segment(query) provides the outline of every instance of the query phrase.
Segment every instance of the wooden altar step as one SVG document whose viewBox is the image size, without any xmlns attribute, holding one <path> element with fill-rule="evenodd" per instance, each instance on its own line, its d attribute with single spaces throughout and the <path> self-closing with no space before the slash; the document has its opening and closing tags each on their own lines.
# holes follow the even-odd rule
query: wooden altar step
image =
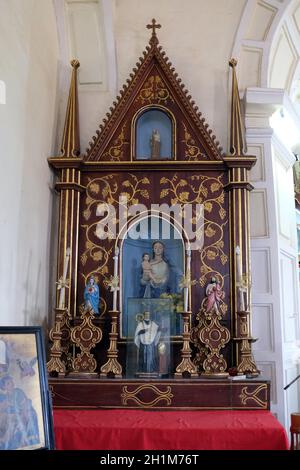
<svg viewBox="0 0 300 470">
<path fill-rule="evenodd" d="M 130 409 L 189 410 L 201 410 L 240 409 L 249 410 L 270 409 L 270 381 L 258 378 L 233 380 L 229 379 L 210 379 L 204 378 L 161 380 L 144 380 L 83 378 L 49 378 L 49 386 L 52 397 L 54 408 L 69 409 L 89 408 Z"/>
</svg>

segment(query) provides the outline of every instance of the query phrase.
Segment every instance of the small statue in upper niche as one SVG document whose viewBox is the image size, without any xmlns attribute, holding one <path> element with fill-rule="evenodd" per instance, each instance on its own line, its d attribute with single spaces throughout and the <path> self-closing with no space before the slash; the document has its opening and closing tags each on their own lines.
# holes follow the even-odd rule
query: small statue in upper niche
<svg viewBox="0 0 300 470">
<path fill-rule="evenodd" d="M 225 298 L 225 293 L 222 289 L 221 285 L 220 284 L 215 277 L 211 277 L 211 282 L 207 285 L 206 289 L 207 303 L 206 307 L 206 311 L 209 312 L 213 309 L 213 306 L 218 312 L 219 302 Z"/>
<path fill-rule="evenodd" d="M 160 157 L 160 152 L 161 142 L 160 135 L 157 129 L 155 129 L 152 131 L 152 135 L 150 139 L 151 155 L 151 159 L 159 159 Z"/>
</svg>

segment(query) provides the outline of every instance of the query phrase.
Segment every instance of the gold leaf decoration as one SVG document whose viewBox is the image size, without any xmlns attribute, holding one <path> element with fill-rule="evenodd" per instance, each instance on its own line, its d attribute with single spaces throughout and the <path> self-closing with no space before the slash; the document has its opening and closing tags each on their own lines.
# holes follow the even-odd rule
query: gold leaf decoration
<svg viewBox="0 0 300 470">
<path fill-rule="evenodd" d="M 205 235 L 209 238 L 213 237 L 216 233 L 216 231 L 209 226 L 205 231 Z"/>
<path fill-rule="evenodd" d="M 209 260 L 215 260 L 217 256 L 216 252 L 211 250 L 207 250 L 207 256 Z"/>
<path fill-rule="evenodd" d="M 160 194 L 160 197 L 161 199 L 168 195 L 168 194 L 170 190 L 168 189 L 163 189 Z"/>
<path fill-rule="evenodd" d="M 207 212 L 211 212 L 213 207 L 212 203 L 210 202 L 205 202 L 204 204 L 204 208 Z"/>
<path fill-rule="evenodd" d="M 93 260 L 96 261 L 100 261 L 103 257 L 103 253 L 100 251 L 96 251 L 98 252 L 94 252 L 92 256 Z"/>
<path fill-rule="evenodd" d="M 87 196 L 86 199 L 86 205 L 90 205 L 93 201 L 93 199 L 89 196 Z"/>
<path fill-rule="evenodd" d="M 224 228 L 228 223 L 227 216 L 227 198 L 223 190 L 225 179 L 223 174 L 214 173 L 213 176 L 204 175 L 199 173 L 189 176 L 178 173 L 167 172 L 159 178 L 150 181 L 153 187 L 153 181 L 160 182 L 159 194 L 161 199 L 166 198 L 170 205 L 180 204 L 183 208 L 185 203 L 204 205 L 204 219 L 201 223 L 201 230 L 195 226 L 195 230 L 204 232 L 205 238 L 205 246 L 196 253 L 199 257 L 200 277 L 198 281 L 201 287 L 205 286 L 213 275 L 220 279 L 224 279 L 223 267 L 228 263 L 228 252 L 224 253 Z M 86 283 L 88 275 L 98 273 L 101 286 L 111 273 L 111 263 L 114 243 L 113 232 L 105 234 L 105 240 L 101 240 L 93 235 L 102 226 L 95 217 L 97 205 L 103 203 L 110 204 L 117 209 L 120 195 L 126 196 L 128 206 L 138 202 L 142 197 L 146 200 L 152 199 L 152 195 L 149 189 L 150 182 L 148 177 L 138 173 L 132 174 L 126 172 L 126 176 L 121 179 L 119 174 L 111 173 L 91 179 L 87 187 L 87 193 L 83 200 L 82 217 L 86 214 L 89 218 L 87 224 L 81 226 L 82 236 L 86 247 L 85 252 L 81 254 L 82 275 Z M 109 220 L 117 234 L 120 229 L 116 213 L 112 212 L 109 216 Z M 199 217 L 193 212 L 187 215 L 194 225 L 199 224 Z M 109 227 L 105 226 L 106 232 Z M 84 205 L 87 199 L 88 204 Z"/>
<path fill-rule="evenodd" d="M 202 267 L 201 265 L 200 271 L 202 274 L 206 274 L 208 271 L 207 267 L 203 265 Z"/>
<path fill-rule="evenodd" d="M 102 191 L 102 197 L 105 198 L 106 198 L 106 197 L 109 193 L 109 186 L 106 186 Z"/>
<path fill-rule="evenodd" d="M 86 209 L 85 211 L 84 209 L 83 216 L 85 220 L 89 220 L 89 219 L 91 215 L 91 211 L 88 209 Z"/>
<path fill-rule="evenodd" d="M 224 254 L 222 254 L 220 258 L 223 265 L 224 265 L 226 264 L 228 260 L 228 256 Z"/>
<path fill-rule="evenodd" d="M 208 195 L 208 191 L 206 187 L 205 189 L 204 185 L 201 189 L 201 194 L 202 192 L 203 196 L 207 197 Z"/>
<path fill-rule="evenodd" d="M 223 315 L 228 311 L 228 308 L 226 304 L 222 302 L 220 306 L 221 311 Z"/>
<path fill-rule="evenodd" d="M 97 238 L 101 239 L 101 240 L 106 238 L 106 233 L 104 229 L 104 227 L 99 224 L 98 224 L 97 228 L 94 232 L 94 234 Z M 94 260 L 93 256 L 92 257 Z"/>
<path fill-rule="evenodd" d="M 220 204 L 224 204 L 224 193 L 223 191 L 219 197 L 218 197 L 216 201 L 220 203 Z"/>
<path fill-rule="evenodd" d="M 80 258 L 81 260 L 81 264 L 84 266 L 86 264 L 87 260 L 87 255 L 84 253 L 83 253 Z"/>
<path fill-rule="evenodd" d="M 222 208 L 219 210 L 219 214 L 222 220 L 223 219 L 226 217 L 226 210 L 225 212 L 224 208 Z"/>
<path fill-rule="evenodd" d="M 179 194 L 179 200 L 182 202 L 187 202 L 189 198 L 189 192 L 182 192 L 180 193 Z"/>
<path fill-rule="evenodd" d="M 222 186 L 218 183 L 212 183 L 210 187 L 211 192 L 215 192 L 219 190 L 221 187 Z"/>
<path fill-rule="evenodd" d="M 101 160 L 117 161 L 121 161 L 124 155 L 125 146 L 130 144 L 125 139 L 125 131 L 124 131 L 127 123 L 125 122 L 118 136 L 113 140 L 111 148 L 110 146 L 107 151 L 105 151 L 101 157 Z"/>
<path fill-rule="evenodd" d="M 139 95 L 136 99 L 136 101 L 141 101 L 142 104 L 146 103 L 151 104 L 155 101 L 159 104 L 163 103 L 167 104 L 170 101 L 175 102 L 167 87 L 159 75 L 152 75 L 147 79 L 142 88 Z"/>
<path fill-rule="evenodd" d="M 187 128 L 184 122 L 183 121 L 184 133 L 184 139 L 181 141 L 186 144 L 185 153 L 185 157 L 190 161 L 194 160 L 193 161 L 206 159 L 207 161 L 207 157 L 196 144 L 195 140 L 193 139 L 191 135 L 187 130 Z"/>
<path fill-rule="evenodd" d="M 145 199 L 149 199 L 149 194 L 148 190 L 141 190 L 140 193 Z"/>
</svg>

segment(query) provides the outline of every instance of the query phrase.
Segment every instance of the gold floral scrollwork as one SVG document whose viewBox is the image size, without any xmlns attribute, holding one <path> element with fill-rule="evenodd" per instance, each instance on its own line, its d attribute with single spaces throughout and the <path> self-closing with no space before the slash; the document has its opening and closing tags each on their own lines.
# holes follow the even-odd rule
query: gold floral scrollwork
<svg viewBox="0 0 300 470">
<path fill-rule="evenodd" d="M 205 312 L 205 319 L 202 327 L 199 333 L 199 340 L 210 351 L 203 363 L 203 368 L 206 375 L 217 375 L 225 373 L 227 366 L 227 364 L 223 356 L 219 351 L 230 341 L 230 335 L 229 330 L 221 325 L 219 321 L 221 316 L 215 309 L 212 313 Z"/>
<path fill-rule="evenodd" d="M 153 75 L 148 78 L 135 101 L 140 100 L 142 104 L 150 104 L 154 102 L 158 104 L 167 104 L 169 100 L 175 102 L 169 91 L 167 87 L 159 75 Z"/>
<path fill-rule="evenodd" d="M 124 130 L 126 126 L 126 121 L 122 127 L 121 131 L 115 140 L 113 140 L 112 145 L 106 152 L 104 152 L 100 159 L 102 160 L 115 161 L 121 161 L 124 157 L 124 147 L 129 144 L 129 142 L 125 140 L 125 134 Z"/>
<path fill-rule="evenodd" d="M 260 408 L 267 409 L 267 384 L 262 384 L 253 390 L 248 391 L 248 387 L 247 386 L 243 388 L 241 393 L 239 396 L 241 400 L 241 403 L 246 406 L 248 401 L 254 401 L 259 407 Z"/>
<path fill-rule="evenodd" d="M 86 192 L 82 214 L 83 220 L 87 223 L 81 224 L 84 240 L 84 247 L 80 256 L 81 272 L 85 285 L 92 274 L 97 282 L 109 289 L 111 280 L 109 274 L 109 263 L 111 259 L 113 250 L 113 243 L 117 235 L 122 228 L 119 220 L 117 216 L 117 209 L 123 207 L 125 210 L 133 204 L 137 204 L 141 201 L 147 201 L 151 198 L 148 189 L 150 182 L 147 176 L 138 177 L 133 174 L 128 174 L 124 181 L 119 182 L 116 174 L 110 174 L 105 176 L 89 179 L 86 188 Z M 103 220 L 95 217 L 99 205 L 107 210 L 107 214 Z M 105 315 L 107 311 L 106 301 L 101 309 L 101 316 Z M 92 265 L 92 270 L 87 271 L 86 266 Z M 105 245 L 103 243 L 103 238 L 107 239 Z"/>
<path fill-rule="evenodd" d="M 189 161 L 204 160 L 202 159 L 207 160 L 207 157 L 200 149 L 196 144 L 195 140 L 193 139 L 191 135 L 188 131 L 186 126 L 184 122 L 182 122 L 182 124 L 184 128 L 184 139 L 181 141 L 186 144 L 184 145 L 186 146 L 185 151 L 185 156 Z"/>
<path fill-rule="evenodd" d="M 146 384 L 148 385 L 142 385 L 133 390 L 128 390 L 127 385 L 123 387 L 121 396 L 123 405 L 127 405 L 129 400 L 131 400 L 141 407 L 154 407 L 162 401 L 165 402 L 167 406 L 171 405 L 173 396 L 172 391 L 170 386 L 166 386 L 166 390 L 160 390 L 157 386 Z M 151 391 L 155 398 L 150 401 L 143 401 L 138 395 L 145 391 Z"/>
<path fill-rule="evenodd" d="M 81 350 L 72 361 L 72 368 L 74 372 L 84 372 L 93 373 L 96 369 L 97 363 L 90 351 L 102 340 L 102 330 L 93 324 L 94 315 L 92 310 L 88 308 L 81 313 L 81 323 L 71 329 L 71 341 Z"/>
<path fill-rule="evenodd" d="M 217 177 L 198 175 L 193 175 L 189 180 L 181 178 L 176 174 L 171 178 L 163 177 L 159 180 L 162 187 L 160 194 L 160 199 L 169 198 L 172 205 L 179 205 L 188 204 L 192 205 L 203 204 L 204 213 L 193 213 L 190 221 L 192 224 L 194 232 L 198 239 L 203 241 L 204 236 L 205 242 L 199 251 L 200 255 L 200 277 L 198 281 L 201 287 L 204 287 L 211 277 L 215 276 L 224 283 L 224 277 L 216 267 L 219 259 L 224 267 L 228 264 L 228 256 L 224 250 L 225 229 L 228 222 L 228 214 L 226 210 L 223 180 L 224 175 L 222 174 Z M 220 307 L 224 315 L 227 311 L 227 305 L 224 302 Z M 203 222 L 199 220 L 204 214 Z"/>
</svg>

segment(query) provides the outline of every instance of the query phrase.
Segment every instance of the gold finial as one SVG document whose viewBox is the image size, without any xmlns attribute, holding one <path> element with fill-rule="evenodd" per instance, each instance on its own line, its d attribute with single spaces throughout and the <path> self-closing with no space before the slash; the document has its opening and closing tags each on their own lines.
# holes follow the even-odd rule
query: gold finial
<svg viewBox="0 0 300 470">
<path fill-rule="evenodd" d="M 230 67 L 232 67 L 232 91 L 231 114 L 230 139 L 230 154 L 233 156 L 241 156 L 245 155 L 246 151 L 246 147 L 244 133 L 244 127 L 241 114 L 240 99 L 237 80 L 236 74 L 236 70 L 235 70 L 237 63 L 236 59 L 231 58 L 229 62 Z"/>
<path fill-rule="evenodd" d="M 76 59 L 72 59 L 70 62 L 71 66 L 75 69 L 79 68 L 80 66 L 80 62 Z"/>
<path fill-rule="evenodd" d="M 147 29 L 152 29 L 152 35 L 150 39 L 150 43 L 154 45 L 157 44 L 158 44 L 159 41 L 158 40 L 155 29 L 160 29 L 161 27 L 161 25 L 156 23 L 156 20 L 154 19 L 152 19 L 151 24 L 146 25 Z"/>
<path fill-rule="evenodd" d="M 66 113 L 64 128 L 61 147 L 61 157 L 68 158 L 72 158 L 76 157 L 80 155 L 79 123 L 78 112 L 77 80 L 77 69 L 79 68 L 80 64 L 77 59 L 73 59 L 70 63 L 73 69 L 72 72 L 69 95 Z"/>
<path fill-rule="evenodd" d="M 229 62 L 229 65 L 233 68 L 237 66 L 237 60 L 233 58 L 231 58 Z"/>
</svg>

